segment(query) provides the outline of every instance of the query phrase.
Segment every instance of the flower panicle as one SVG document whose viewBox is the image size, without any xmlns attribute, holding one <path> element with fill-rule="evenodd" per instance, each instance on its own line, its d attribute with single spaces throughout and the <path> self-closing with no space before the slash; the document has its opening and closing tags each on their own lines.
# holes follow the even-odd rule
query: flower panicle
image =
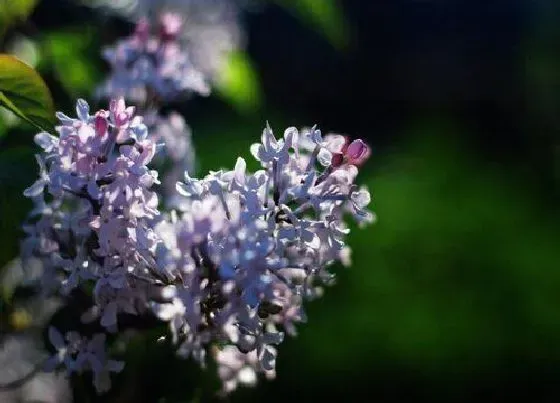
<svg viewBox="0 0 560 403">
<path fill-rule="evenodd" d="M 194 178 L 188 170 L 175 185 L 176 193 L 169 210 L 160 211 L 160 199 L 153 186 L 160 184 L 157 172 L 149 168 L 156 153 L 158 139 L 184 123 L 175 119 L 157 136 L 151 134 L 145 120 L 121 98 L 111 101 L 108 109 L 91 114 L 87 102 L 78 100 L 75 119 L 59 113 L 58 137 L 40 132 L 34 139 L 43 151 L 37 158 L 40 168 L 39 179 L 24 192 L 36 203 L 25 229 L 27 237 L 22 244 L 22 254 L 42 260 L 44 271 L 41 281 L 45 292 L 69 295 L 76 289 L 93 289 L 90 306 L 82 315 L 83 323 L 97 323 L 102 332 L 88 337 L 71 332 L 64 337 L 55 329 L 48 331 L 56 353 L 50 361 L 52 368 L 63 365 L 71 372 L 85 369 L 94 371 L 94 382 L 100 393 L 108 388 L 109 373 L 122 369 L 121 363 L 109 359 L 103 347 L 106 335 L 117 334 L 127 325 L 120 320 L 124 315 L 141 318 L 148 314 L 168 324 L 171 341 L 180 357 L 192 357 L 204 366 L 209 357 L 216 361 L 224 392 L 230 392 L 240 384 L 253 385 L 261 372 L 268 378 L 274 377 L 278 347 L 287 335 L 296 335 L 298 324 L 306 321 L 304 302 L 322 295 L 324 286 L 334 283 L 329 268 L 336 262 L 350 264 L 350 250 L 346 243 L 348 218 L 363 224 L 371 223 L 375 216 L 367 209 L 370 199 L 368 190 L 355 184 L 359 168 L 370 154 L 365 142 L 334 135 L 322 136 L 318 129 L 300 130 L 290 127 L 277 139 L 268 123 L 262 133 L 261 140 L 249 148 L 261 167 L 255 172 L 249 172 L 244 158 L 238 158 L 232 170 L 212 171 L 202 178 Z"/>
</svg>

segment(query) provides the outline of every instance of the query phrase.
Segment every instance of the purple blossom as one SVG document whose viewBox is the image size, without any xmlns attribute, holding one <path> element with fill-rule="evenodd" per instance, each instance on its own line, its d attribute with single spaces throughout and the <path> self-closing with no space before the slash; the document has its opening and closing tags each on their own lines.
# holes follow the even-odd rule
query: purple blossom
<svg viewBox="0 0 560 403">
<path fill-rule="evenodd" d="M 183 23 L 182 18 L 179 14 L 163 13 L 156 26 L 145 19 L 140 20 L 133 35 L 118 42 L 114 47 L 105 49 L 103 56 L 110 65 L 112 70 L 110 77 L 98 90 L 98 95 L 104 97 L 124 96 L 128 99 L 143 103 L 153 96 L 166 99 L 170 99 L 189 92 L 194 92 L 206 96 L 210 91 L 205 77 L 193 64 L 185 44 L 179 36 Z"/>
<path fill-rule="evenodd" d="M 50 339 L 57 352 L 50 361 L 51 368 L 64 364 L 69 372 L 85 370 L 93 371 L 95 386 L 100 393 L 109 387 L 109 373 L 121 371 L 123 365 L 109 358 L 105 349 L 106 334 L 123 331 L 122 314 L 138 317 L 149 314 L 168 324 L 172 341 L 180 357 L 192 357 L 204 366 L 208 357 L 216 359 L 225 392 L 231 391 L 239 384 L 254 385 L 259 372 L 274 378 L 278 347 L 287 335 L 296 335 L 298 323 L 306 322 L 304 301 L 322 295 L 321 285 L 331 285 L 334 279 L 328 268 L 335 262 L 349 263 L 347 215 L 363 225 L 375 219 L 367 209 L 370 199 L 368 190 L 355 184 L 359 165 L 367 155 L 367 146 L 359 140 L 349 143 L 341 136 L 328 135 L 323 137 L 317 129 L 300 134 L 296 128 L 288 128 L 279 140 L 268 125 L 262 133 L 261 142 L 250 146 L 262 169 L 248 173 L 246 160 L 238 158 L 232 170 L 212 171 L 202 178 L 195 178 L 185 171 L 170 204 L 171 210 L 160 212 L 159 197 L 151 188 L 159 182 L 157 172 L 149 168 L 158 148 L 156 142 L 162 139 L 176 140 L 174 130 L 183 131 L 183 122 L 173 116 L 155 135 L 122 99 L 112 100 L 107 111 L 102 110 L 91 115 L 86 101 L 78 100 L 76 119 L 59 113 L 58 136 L 39 133 L 35 142 L 44 149 L 38 158 L 41 178 L 24 193 L 33 200 L 36 206 L 24 228 L 27 237 L 22 244 L 23 257 L 40 259 L 44 267 L 42 286 L 47 291 L 71 296 L 70 291 L 93 289 L 90 307 L 81 315 L 84 322 L 98 321 L 104 331 L 88 338 L 72 332 L 64 337 L 54 329 L 49 330 Z M 163 155 L 174 162 L 173 152 L 183 155 L 190 147 L 181 150 L 169 149 Z M 342 159 L 333 165 L 333 154 L 342 154 Z"/>
<path fill-rule="evenodd" d="M 65 339 L 55 328 L 49 327 L 49 340 L 57 352 L 45 363 L 45 370 L 50 371 L 54 370 L 58 365 L 64 363 L 66 369 L 69 374 L 86 370 L 93 372 L 94 385 L 99 392 L 107 392 L 110 388 L 110 372 L 120 372 L 125 367 L 123 362 L 109 359 L 105 350 L 105 343 L 106 335 L 99 333 L 96 334 L 90 339 L 81 336 L 76 332 L 67 332 Z"/>
<path fill-rule="evenodd" d="M 294 127 L 285 131 L 283 139 L 277 140 L 269 126 L 263 131 L 262 143 L 253 145 L 251 151 L 265 169 L 254 174 L 247 173 L 245 160 L 239 158 L 233 170 L 213 172 L 200 180 L 185 174 L 185 181 L 177 184 L 177 190 L 184 200 L 177 204 L 178 211 L 175 225 L 160 226 L 158 235 L 168 241 L 160 256 L 166 267 L 176 267 L 180 264 L 170 264 L 174 258 L 181 260 L 187 255 L 193 256 L 188 265 L 190 275 L 186 277 L 175 271 L 185 289 L 191 292 L 202 281 L 205 285 L 198 297 L 201 304 L 210 298 L 218 299 L 216 307 L 208 313 L 202 323 L 213 330 L 213 338 L 236 346 L 240 354 L 255 354 L 257 364 L 252 371 L 272 373 L 276 357 L 276 344 L 282 343 L 283 333 L 278 326 L 290 334 L 296 334 L 295 324 L 306 320 L 302 305 L 304 298 L 316 296 L 319 291 L 310 285 L 318 281 L 330 285 L 333 276 L 325 269 L 336 260 L 348 262 L 348 251 L 343 241 L 348 232 L 343 223 L 344 211 L 352 211 L 361 222 L 371 221 L 372 215 L 365 209 L 370 199 L 366 189 L 356 190 L 354 185 L 357 169 L 349 160 L 335 167 L 328 166 L 322 171 L 317 171 L 311 160 L 319 147 L 342 152 L 345 138 L 328 137 L 328 142 L 317 136 L 310 155 L 305 146 L 299 147 L 300 137 Z M 177 316 L 189 311 L 176 301 L 167 306 L 175 314 L 170 322 L 176 328 Z M 233 388 L 235 377 L 233 372 L 223 369 L 224 390 Z M 194 225 L 193 215 L 206 224 L 200 227 Z M 239 371 L 246 364 L 229 363 Z M 163 320 L 162 308 L 158 305 L 158 314 Z M 217 361 L 223 358 L 221 353 L 215 353 Z M 230 358 L 233 350 L 227 349 Z"/>
<path fill-rule="evenodd" d="M 242 50 L 245 45 L 245 39 L 241 23 L 241 11 L 248 2 L 243 0 L 134 0 L 129 2 L 127 7 L 110 0 L 82 0 L 129 17 L 134 23 L 143 22 L 136 32 L 148 38 L 153 17 L 158 18 L 166 13 L 173 16 L 180 16 L 182 25 L 177 24 L 177 17 L 163 19 L 172 19 L 162 27 L 163 33 L 172 32 L 174 37 L 179 37 L 180 41 L 188 52 L 190 61 L 195 67 L 195 71 L 200 71 L 207 80 L 214 82 L 219 79 L 228 61 L 228 57 L 237 50 Z M 120 72 L 118 79 L 123 87 L 131 89 L 129 94 L 145 94 L 143 89 L 132 82 L 136 79 Z"/>
</svg>

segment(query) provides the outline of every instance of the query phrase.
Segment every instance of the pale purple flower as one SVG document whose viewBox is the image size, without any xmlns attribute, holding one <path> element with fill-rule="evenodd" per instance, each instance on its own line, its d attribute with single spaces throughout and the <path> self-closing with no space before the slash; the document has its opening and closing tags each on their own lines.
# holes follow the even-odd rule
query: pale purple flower
<svg viewBox="0 0 560 403">
<path fill-rule="evenodd" d="M 245 37 L 241 24 L 241 12 L 247 4 L 247 0 L 110 0 L 82 0 L 110 11 L 124 15 L 136 23 L 144 18 L 156 18 L 166 14 L 180 17 L 182 25 L 177 24 L 176 17 L 163 19 L 168 20 L 164 30 L 180 36 L 181 42 L 186 44 L 190 59 L 197 71 L 201 71 L 203 75 L 213 81 L 219 80 L 221 74 L 228 61 L 228 57 L 234 52 L 243 49 L 245 45 Z M 118 80 L 126 81 L 127 77 L 124 73 Z M 147 32 L 144 25 L 142 32 Z"/>
<path fill-rule="evenodd" d="M 206 270 L 214 271 L 214 275 L 199 296 L 200 301 L 207 299 L 214 281 L 224 282 L 220 289 L 221 300 L 211 315 L 214 325 L 223 323 L 214 337 L 230 341 L 244 354 L 255 352 L 258 364 L 255 368 L 256 372 L 273 370 L 277 352 L 273 345 L 281 343 L 284 334 L 273 325 L 278 324 L 291 334 L 296 334 L 295 324 L 306 320 L 302 307 L 303 298 L 316 296 L 321 290 L 310 286 L 316 279 L 330 285 L 333 277 L 325 268 L 335 260 L 347 260 L 344 238 L 348 231 L 342 224 L 344 210 L 351 209 L 360 220 L 368 216 L 369 193 L 364 189 L 356 190 L 354 183 L 358 169 L 347 160 L 334 169 L 328 164 L 324 172 L 316 171 L 315 164 L 310 164 L 309 152 L 318 154 L 318 149 L 323 148 L 342 153 L 345 142 L 343 136 L 315 137 L 313 147 L 298 149 L 298 132 L 292 128 L 285 131 L 283 139 L 277 140 L 268 126 L 263 132 L 262 143 L 251 146 L 252 154 L 260 161 L 264 170 L 254 174 L 247 173 L 245 160 L 238 158 L 234 170 L 213 172 L 200 180 L 185 174 L 185 181 L 177 184 L 177 190 L 184 200 L 178 206 L 181 216 L 177 223 L 192 223 L 195 215 L 198 222 L 205 222 L 199 231 L 194 224 L 187 225 L 181 224 L 181 231 L 173 238 L 173 227 L 160 227 L 161 237 L 168 239 L 169 251 L 161 261 L 168 267 L 177 267 L 171 263 L 195 252 L 211 266 L 201 267 L 197 264 L 188 266 L 195 276 L 181 276 L 181 282 L 188 291 L 210 274 Z M 177 327 L 177 316 L 185 315 L 188 310 L 176 301 L 166 305 L 158 305 L 158 314 L 162 319 L 173 312 L 172 326 Z M 224 375 L 225 389 L 231 389 L 233 380 L 231 371 Z"/>
<path fill-rule="evenodd" d="M 91 305 L 82 315 L 83 322 L 98 322 L 105 330 L 88 338 L 71 332 L 65 338 L 53 328 L 48 333 L 57 352 L 50 360 L 51 368 L 64 364 L 69 372 L 93 371 L 95 388 L 101 393 L 110 386 L 109 373 L 122 370 L 122 363 L 110 359 L 106 353 L 105 334 L 120 334 L 122 314 L 138 317 L 150 313 L 169 326 L 172 343 L 180 357 L 191 357 L 204 366 L 209 355 L 216 359 L 224 392 L 232 391 L 239 384 L 253 385 L 261 373 L 270 378 L 274 377 L 278 349 L 286 334 L 295 336 L 298 324 L 306 321 L 304 301 L 321 296 L 324 286 L 334 283 L 329 267 L 335 262 L 349 263 L 349 250 L 344 240 L 349 232 L 346 222 L 347 215 L 364 225 L 375 218 L 367 209 L 371 198 L 366 188 L 356 185 L 355 180 L 369 149 L 360 139 L 350 142 L 340 136 L 321 136 L 317 129 L 302 136 L 296 128 L 288 128 L 278 140 L 269 126 L 264 129 L 260 143 L 251 146 L 252 153 L 262 168 L 251 174 L 244 159 L 238 157 L 233 169 L 213 171 L 198 179 L 185 170 L 182 182 L 175 183 L 169 211 L 160 212 L 158 194 L 151 189 L 159 182 L 157 172 L 148 167 L 158 151 L 157 141 L 167 138 L 171 146 L 162 156 L 172 160 L 188 155 L 193 150 L 182 142 L 183 121 L 174 116 L 154 134 L 139 115 L 120 98 L 111 102 L 107 111 L 102 110 L 90 115 L 89 106 L 81 99 L 77 105 L 77 119 L 60 114 L 59 137 L 41 133 L 35 139 L 45 152 L 39 156 L 40 178 L 26 193 L 36 205 L 24 229 L 27 236 L 21 247 L 24 258 L 38 258 L 44 267 L 42 289 L 69 295 L 76 288 L 93 289 Z M 174 141 L 185 146 L 181 151 L 173 147 Z M 317 164 L 322 151 L 330 154 Z M 173 35 L 177 28 L 172 25 L 166 35 Z M 335 153 L 343 157 L 333 164 Z"/>
<path fill-rule="evenodd" d="M 94 385 L 99 392 L 106 392 L 110 387 L 110 372 L 121 372 L 125 363 L 109 359 L 105 350 L 105 342 L 106 336 L 100 333 L 96 334 L 90 339 L 81 336 L 76 332 L 70 332 L 66 333 L 66 342 L 58 330 L 51 326 L 49 329 L 49 340 L 57 352 L 49 359 L 45 365 L 45 370 L 50 371 L 54 370 L 60 364 L 64 363 L 68 374 L 85 370 L 92 371 L 94 376 Z"/>
<path fill-rule="evenodd" d="M 267 163 L 276 161 L 282 163 L 288 162 L 288 151 L 294 144 L 294 133 L 293 128 L 287 129 L 284 135 L 284 139 L 277 140 L 274 135 L 271 128 L 268 125 L 263 131 L 261 138 L 261 143 L 256 143 L 251 146 L 251 153 L 260 161 L 266 164 Z"/>
<path fill-rule="evenodd" d="M 121 372 L 124 367 L 124 362 L 110 359 L 107 357 L 105 342 L 106 338 L 105 334 L 97 333 L 90 340 L 84 341 L 79 350 L 75 362 L 78 369 L 87 369 L 93 371 L 93 382 L 98 392 L 102 393 L 108 391 L 111 385 L 110 376 L 110 372 Z"/>
<path fill-rule="evenodd" d="M 107 48 L 102 55 L 111 66 L 112 70 L 110 77 L 98 90 L 98 96 L 108 97 L 123 96 L 138 102 L 146 102 L 150 96 L 154 96 L 165 99 L 170 99 L 186 93 L 193 92 L 206 96 L 209 92 L 209 87 L 204 76 L 192 63 L 187 47 L 178 34 L 181 30 L 183 22 L 181 15 L 170 13 L 165 13 L 160 16 L 157 26 L 145 19 L 140 20 L 133 35 L 120 41 L 112 48 Z"/>
<path fill-rule="evenodd" d="M 57 254 L 52 254 L 52 263 L 54 266 L 62 268 L 68 275 L 61 283 L 61 292 L 64 294 L 68 294 L 81 283 L 90 280 L 96 279 L 96 264 L 87 257 L 84 246 L 78 245 L 77 247 L 78 251 L 76 257 L 72 258 L 63 258 Z"/>
<path fill-rule="evenodd" d="M 82 340 L 79 334 L 75 332 L 68 332 L 65 337 L 55 328 L 51 326 L 48 330 L 49 341 L 57 352 L 47 360 L 45 364 L 45 371 L 54 370 L 59 365 L 64 363 L 68 374 L 76 370 L 75 354 L 78 352 Z"/>
</svg>

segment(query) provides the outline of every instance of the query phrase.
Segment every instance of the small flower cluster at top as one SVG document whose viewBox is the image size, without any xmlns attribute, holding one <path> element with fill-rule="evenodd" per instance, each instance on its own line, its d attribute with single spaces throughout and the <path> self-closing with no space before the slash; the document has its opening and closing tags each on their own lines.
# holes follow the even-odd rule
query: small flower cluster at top
<svg viewBox="0 0 560 403">
<path fill-rule="evenodd" d="M 81 0 L 90 4 L 125 17 L 137 24 L 137 33 L 127 40 L 122 41 L 113 48 L 107 51 L 106 59 L 113 65 L 117 66 L 126 61 L 131 62 L 131 56 L 143 53 L 153 58 L 163 56 L 162 63 L 165 64 L 165 57 L 169 56 L 170 52 L 154 52 L 154 44 L 162 39 L 169 39 L 169 31 L 176 30 L 173 34 L 173 43 L 180 44 L 182 54 L 188 54 L 188 61 L 194 65 L 195 76 L 190 78 L 199 77 L 201 71 L 206 82 L 214 82 L 220 78 L 229 56 L 234 52 L 243 49 L 245 42 L 241 21 L 241 11 L 247 7 L 251 1 L 243 0 L 132 0 L 126 5 L 110 0 Z M 145 91 L 139 83 L 139 79 L 132 80 L 119 73 L 117 83 L 109 83 L 99 92 L 110 97 L 118 96 L 112 89 L 116 88 L 127 89 L 137 97 L 145 97 Z M 156 25 L 160 27 L 151 40 L 151 50 L 143 51 L 141 45 L 150 26 Z M 195 91 L 206 90 L 203 83 L 195 81 Z M 129 94 L 124 94 L 128 100 L 133 100 Z M 162 37 L 162 30 L 168 33 Z"/>
<path fill-rule="evenodd" d="M 114 47 L 107 48 L 102 54 L 111 67 L 111 74 L 104 84 L 98 89 L 98 96 L 103 97 L 107 96 L 112 97 L 122 96 L 133 102 L 144 103 L 154 102 L 159 99 L 170 100 L 186 92 L 193 92 L 203 95 L 208 95 L 210 91 L 209 85 L 204 75 L 193 64 L 188 49 L 181 36 L 183 28 L 183 19 L 180 14 L 167 12 L 160 15 L 156 24 L 144 17 L 137 22 L 134 33 L 129 37 L 119 41 Z"/>
<path fill-rule="evenodd" d="M 206 95 L 210 93 L 211 72 L 202 71 L 191 61 L 191 55 L 196 56 L 194 44 L 187 40 L 185 33 L 190 31 L 185 26 L 186 18 L 192 26 L 193 18 L 177 11 L 163 9 L 148 13 L 156 6 L 150 2 L 138 6 L 146 15 L 138 19 L 134 32 L 131 36 L 119 41 L 115 46 L 106 49 L 103 54 L 112 68 L 109 77 L 97 90 L 98 97 L 115 98 L 122 96 L 136 103 L 142 110 L 145 116 L 144 123 L 147 127 L 151 140 L 157 143 L 161 151 L 155 159 L 154 164 L 165 176 L 161 197 L 167 205 L 175 196 L 175 182 L 181 179 L 185 170 L 192 172 L 195 162 L 194 149 L 191 139 L 191 131 L 184 119 L 178 112 L 172 111 L 165 115 L 160 113 L 158 109 L 166 102 L 191 93 Z M 174 10 L 178 8 L 178 4 L 172 4 Z M 205 67 L 205 63 L 198 63 L 201 67 Z M 200 3 L 194 1 L 193 6 Z"/>
<path fill-rule="evenodd" d="M 217 363 L 224 392 L 231 392 L 239 384 L 254 385 L 259 373 L 274 377 L 277 348 L 286 334 L 295 335 L 297 323 L 306 321 L 302 301 L 321 295 L 321 285 L 329 285 L 334 279 L 328 268 L 337 260 L 348 266 L 351 253 L 344 240 L 349 231 L 346 222 L 348 216 L 361 224 L 371 223 L 375 216 L 366 209 L 371 199 L 367 189 L 354 184 L 359 168 L 369 155 L 369 148 L 360 140 L 351 141 L 339 135 L 323 135 L 315 128 L 300 131 L 289 127 L 279 139 L 267 124 L 260 142 L 251 146 L 251 152 L 261 165 L 261 170 L 249 174 L 244 158 L 238 158 L 233 170 L 218 170 L 196 180 L 185 171 L 184 180 L 177 182 L 173 208 L 163 213 L 152 186 L 159 183 L 157 172 L 147 167 L 158 150 L 141 118 L 119 98 L 111 102 L 108 111 L 100 110 L 91 115 L 86 101 L 77 101 L 77 119 L 58 113 L 58 136 L 42 133 L 35 135 L 35 141 L 44 151 L 36 157 L 40 168 L 39 179 L 23 192 L 35 205 L 24 228 L 27 236 L 23 243 L 22 256 L 38 258 L 43 262 L 42 290 L 71 297 L 73 292 L 93 290 L 89 306 L 83 310 L 82 321 L 95 324 L 102 330 L 88 335 L 71 332 L 64 335 L 54 328 L 49 329 L 50 342 L 57 351 L 48 363 L 51 369 L 63 364 L 68 372 L 93 371 L 96 389 L 101 393 L 110 387 L 110 372 L 119 372 L 124 364 L 109 358 L 105 343 L 107 335 L 116 334 L 127 328 L 121 317 L 154 317 L 168 324 L 168 335 L 180 356 L 193 358 L 204 365 L 210 357 Z"/>
</svg>

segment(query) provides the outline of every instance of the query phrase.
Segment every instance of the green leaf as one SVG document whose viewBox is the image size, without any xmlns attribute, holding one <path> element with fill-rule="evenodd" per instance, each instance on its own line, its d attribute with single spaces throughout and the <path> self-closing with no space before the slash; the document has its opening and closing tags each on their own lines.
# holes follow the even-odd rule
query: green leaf
<svg viewBox="0 0 560 403">
<path fill-rule="evenodd" d="M 345 47 L 348 42 L 348 27 L 344 13 L 337 0 L 274 0 L 280 5 L 291 11 L 303 21 L 311 23 L 317 31 L 324 35 L 334 47 L 340 49 Z"/>
<path fill-rule="evenodd" d="M 34 9 L 37 3 L 37 0 L 0 0 L 0 36 L 2 36 L 6 29 L 11 25 L 18 22 L 24 21 Z"/>
<path fill-rule="evenodd" d="M 24 120 L 42 130 L 52 131 L 54 121 L 55 113 L 52 99 L 48 88 L 38 73 L 32 68 L 20 60 L 10 55 L 0 54 L 0 105 L 8 109 Z"/>
<path fill-rule="evenodd" d="M 98 42 L 99 40 L 96 36 L 96 30 L 90 26 L 72 26 L 69 30 L 53 32 L 45 34 L 41 42 L 46 58 L 45 64 L 38 69 L 44 68 L 52 70 L 60 80 L 60 83 L 69 94 L 73 97 L 85 96 L 83 94 L 90 94 L 95 86 L 102 80 L 100 69 L 101 64 L 96 63 L 88 53 L 92 49 L 98 49 L 100 46 Z"/>
<path fill-rule="evenodd" d="M 257 73 L 250 60 L 244 52 L 233 52 L 232 53 L 222 72 L 217 84 L 217 92 L 224 98 L 242 112 L 247 112 L 259 107 L 262 98 L 260 85 Z"/>
</svg>

